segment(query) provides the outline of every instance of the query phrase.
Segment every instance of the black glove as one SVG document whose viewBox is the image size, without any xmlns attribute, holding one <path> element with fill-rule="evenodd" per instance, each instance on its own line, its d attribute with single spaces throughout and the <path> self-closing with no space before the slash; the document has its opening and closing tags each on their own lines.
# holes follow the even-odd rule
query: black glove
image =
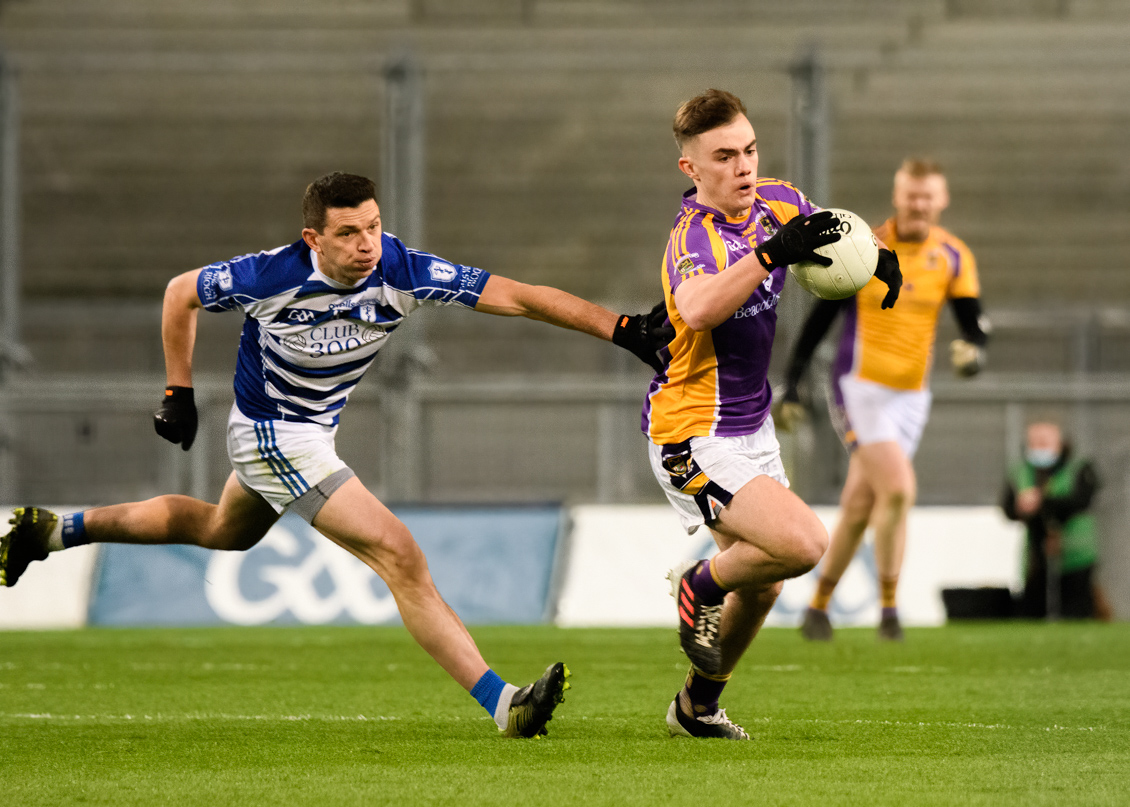
<svg viewBox="0 0 1130 807">
<path fill-rule="evenodd" d="M 660 302 L 647 315 L 620 315 L 614 328 L 612 339 L 613 343 L 630 351 L 658 372 L 663 369 L 663 363 L 657 353 L 674 338 L 675 333 L 674 328 L 668 322 L 665 302 Z"/>
<path fill-rule="evenodd" d="M 154 424 L 156 432 L 163 438 L 175 444 L 181 444 L 184 451 L 188 451 L 193 443 L 197 431 L 198 421 L 197 412 L 194 402 L 194 392 L 192 387 L 168 386 L 160 408 L 154 415 Z"/>
<path fill-rule="evenodd" d="M 899 294 L 903 280 L 896 252 L 885 249 L 880 249 L 876 269 L 873 275 L 887 285 L 889 289 L 881 304 L 881 309 L 887 309 L 894 306 Z"/>
<path fill-rule="evenodd" d="M 839 220 L 831 211 L 823 210 L 805 217 L 797 216 L 786 223 L 773 237 L 768 239 L 757 248 L 758 259 L 766 270 L 810 260 L 823 266 L 832 266 L 833 260 L 814 252 L 816 248 L 836 242 L 840 239 Z"/>
</svg>

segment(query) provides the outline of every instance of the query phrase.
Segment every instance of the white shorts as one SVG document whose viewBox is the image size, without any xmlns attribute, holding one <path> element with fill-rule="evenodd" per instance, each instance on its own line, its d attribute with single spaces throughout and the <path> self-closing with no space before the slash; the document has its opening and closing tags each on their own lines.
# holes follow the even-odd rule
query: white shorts
<svg viewBox="0 0 1130 807">
<path fill-rule="evenodd" d="M 770 416 L 755 434 L 733 437 L 693 437 L 681 443 L 668 445 L 649 444 L 649 456 L 653 472 L 668 499 L 677 512 L 687 533 L 694 533 L 700 526 L 712 524 L 737 492 L 757 476 L 767 475 L 788 488 L 789 484 L 780 456 L 780 448 Z"/>
<path fill-rule="evenodd" d="M 289 506 L 310 522 L 335 490 L 355 475 L 336 454 L 335 443 L 336 428 L 310 423 L 277 420 L 257 421 L 247 418 L 234 404 L 229 415 L 227 439 L 228 455 L 239 482 L 247 491 L 264 499 L 279 513 Z"/>
<path fill-rule="evenodd" d="M 862 380 L 850 375 L 845 375 L 837 379 L 843 402 L 842 410 L 834 420 L 841 438 L 849 449 L 861 445 L 892 441 L 897 442 L 908 458 L 913 458 L 927 422 L 933 395 L 927 390 L 900 390 L 878 383 Z"/>
</svg>

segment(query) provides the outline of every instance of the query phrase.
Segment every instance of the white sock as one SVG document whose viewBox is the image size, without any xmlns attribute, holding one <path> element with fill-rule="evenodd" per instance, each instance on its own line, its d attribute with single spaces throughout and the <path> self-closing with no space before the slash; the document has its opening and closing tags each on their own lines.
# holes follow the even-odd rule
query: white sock
<svg viewBox="0 0 1130 807">
<path fill-rule="evenodd" d="M 507 726 L 509 709 L 514 696 L 519 690 L 519 688 L 507 683 L 500 694 L 499 699 L 494 714 L 494 719 L 500 730 L 505 730 Z"/>
</svg>

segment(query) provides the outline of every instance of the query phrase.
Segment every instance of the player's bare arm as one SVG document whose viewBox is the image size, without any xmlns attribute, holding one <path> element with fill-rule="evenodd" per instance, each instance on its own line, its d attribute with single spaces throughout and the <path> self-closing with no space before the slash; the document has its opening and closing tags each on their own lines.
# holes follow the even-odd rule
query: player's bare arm
<svg viewBox="0 0 1130 807">
<path fill-rule="evenodd" d="M 662 301 L 647 315 L 618 315 L 602 307 L 555 288 L 530 285 L 492 274 L 487 281 L 474 310 L 502 316 L 522 316 L 564 328 L 580 331 L 613 343 L 631 352 L 654 369 L 658 370 L 663 366 L 657 352 L 669 343 L 675 332 L 666 322 L 666 310 Z"/>
<path fill-rule="evenodd" d="M 198 421 L 192 385 L 192 364 L 198 312 L 203 307 L 197 291 L 197 280 L 202 269 L 187 271 L 173 278 L 167 286 L 162 309 L 162 339 L 166 365 L 167 384 L 160 408 L 154 415 L 154 426 L 159 435 L 188 451 L 194 442 Z"/>
<path fill-rule="evenodd" d="M 760 244 L 755 251 L 744 256 L 721 272 L 713 276 L 688 278 L 675 290 L 676 305 L 688 326 L 697 331 L 715 328 L 727 319 L 746 302 L 759 283 L 765 280 L 774 268 L 805 261 L 812 261 L 826 266 L 831 265 L 831 259 L 816 252 L 817 248 L 836 242 L 842 236 L 837 228 L 837 221 L 831 211 L 818 211 L 806 216 L 799 215 L 786 222 L 777 233 Z M 683 291 L 689 286 L 692 290 L 689 296 Z M 737 277 L 726 278 L 733 272 Z"/>
<path fill-rule="evenodd" d="M 613 312 L 563 291 L 551 287 L 530 285 L 492 274 L 487 282 L 475 307 L 476 311 L 503 316 L 520 316 L 549 323 L 559 327 L 581 331 L 606 341 L 611 341 L 618 316 Z"/>
<path fill-rule="evenodd" d="M 750 253 L 727 268 L 724 272 L 687 278 L 677 288 L 674 295 L 676 307 L 681 317 L 692 330 L 701 332 L 715 328 L 734 314 L 738 308 L 744 305 L 760 283 L 770 275 L 754 253 Z"/>
<path fill-rule="evenodd" d="M 195 269 L 181 274 L 173 278 L 167 286 L 163 302 L 162 319 L 162 340 L 166 365 L 167 382 L 169 386 L 192 387 L 192 360 L 196 331 L 197 314 L 202 307 L 197 290 L 197 280 L 201 270 Z"/>
</svg>

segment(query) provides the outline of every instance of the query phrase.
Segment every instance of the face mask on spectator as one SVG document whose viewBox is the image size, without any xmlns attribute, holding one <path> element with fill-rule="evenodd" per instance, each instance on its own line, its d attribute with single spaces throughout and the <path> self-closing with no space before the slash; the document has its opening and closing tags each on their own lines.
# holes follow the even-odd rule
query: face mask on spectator
<svg viewBox="0 0 1130 807">
<path fill-rule="evenodd" d="M 1059 453 L 1051 449 L 1040 448 L 1038 449 L 1030 448 L 1025 451 L 1026 460 L 1033 466 L 1040 469 L 1046 469 L 1051 467 L 1055 464 L 1059 457 Z"/>
</svg>

